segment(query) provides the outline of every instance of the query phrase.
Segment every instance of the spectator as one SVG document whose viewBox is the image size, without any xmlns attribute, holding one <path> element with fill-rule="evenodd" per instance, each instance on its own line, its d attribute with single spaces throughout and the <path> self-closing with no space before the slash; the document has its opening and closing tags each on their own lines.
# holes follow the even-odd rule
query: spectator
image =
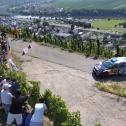
<svg viewBox="0 0 126 126">
<path fill-rule="evenodd" d="M 29 44 L 28 49 L 31 49 L 31 45 L 30 46 Z"/>
<path fill-rule="evenodd" d="M 9 114 L 8 112 L 7 122 L 7 126 L 11 126 L 11 124 L 12 124 L 15 119 L 17 124 L 19 126 L 21 126 L 23 122 L 22 113 L 22 108 L 24 104 L 27 99 L 27 96 L 23 96 L 21 95 L 21 91 L 19 88 L 16 92 L 16 98 L 15 96 L 12 100 L 12 104 L 10 110 Z"/>
<path fill-rule="evenodd" d="M 7 115 L 10 109 L 10 108 L 12 101 L 13 95 L 9 92 L 9 88 L 12 86 L 8 84 L 4 84 L 3 87 L 2 91 L 1 92 L 1 97 L 2 105 L 5 111 L 6 115 Z"/>
<path fill-rule="evenodd" d="M 17 89 L 20 89 L 19 83 L 16 82 L 16 79 L 12 79 L 12 81 L 11 85 L 12 85 L 10 89 L 10 90 L 12 94 L 12 95 L 16 97 L 16 93 Z"/>
<path fill-rule="evenodd" d="M 31 112 L 32 110 L 30 105 L 26 104 L 23 110 L 23 122 L 24 126 L 30 126 L 31 114 Z"/>
<path fill-rule="evenodd" d="M 7 38 L 6 37 L 6 33 L 3 31 L 2 30 L 1 37 Z"/>
<path fill-rule="evenodd" d="M 1 84 L 2 79 L 2 75 L 0 78 L 0 93 L 2 89 L 2 82 Z M 1 97 L 0 95 L 0 106 L 2 106 Z"/>
<path fill-rule="evenodd" d="M 9 77 L 6 78 L 1 81 L 1 85 L 3 86 L 4 84 L 8 84 L 9 86 L 10 82 L 11 82 Z"/>
<path fill-rule="evenodd" d="M 13 59 L 9 59 L 8 62 L 12 69 L 16 71 L 18 71 L 18 69 L 16 65 L 17 64 L 13 64 L 15 63 L 11 60 Z"/>
<path fill-rule="evenodd" d="M 24 55 L 28 53 L 28 47 L 25 47 L 23 50 L 22 55 Z"/>
<path fill-rule="evenodd" d="M 47 108 L 45 102 L 44 104 L 44 99 L 40 99 L 40 103 L 35 104 L 35 107 L 34 112 L 31 119 L 30 124 L 30 126 L 43 126 L 43 118 L 44 112 Z"/>
</svg>

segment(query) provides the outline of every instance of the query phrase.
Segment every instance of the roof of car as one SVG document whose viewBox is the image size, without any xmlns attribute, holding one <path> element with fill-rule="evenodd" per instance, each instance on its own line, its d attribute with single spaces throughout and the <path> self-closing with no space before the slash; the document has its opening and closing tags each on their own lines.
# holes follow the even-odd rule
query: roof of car
<svg viewBox="0 0 126 126">
<path fill-rule="evenodd" d="M 115 63 L 119 63 L 126 62 L 126 57 L 113 57 L 112 59 L 111 57 L 111 62 Z"/>
</svg>

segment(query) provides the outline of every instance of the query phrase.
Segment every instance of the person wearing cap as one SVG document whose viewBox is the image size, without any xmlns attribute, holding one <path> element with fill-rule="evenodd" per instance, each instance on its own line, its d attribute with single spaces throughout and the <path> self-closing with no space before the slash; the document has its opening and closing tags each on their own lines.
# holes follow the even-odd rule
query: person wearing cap
<svg viewBox="0 0 126 126">
<path fill-rule="evenodd" d="M 10 93 L 9 88 L 12 86 L 7 83 L 3 85 L 3 89 L 1 91 L 1 99 L 2 105 L 6 114 L 7 115 L 10 109 L 10 108 L 12 101 L 13 95 Z"/>
<path fill-rule="evenodd" d="M 8 77 L 6 78 L 5 78 L 1 81 L 0 85 L 1 84 L 2 87 L 4 84 L 8 84 L 8 86 L 10 82 L 10 78 Z"/>
<path fill-rule="evenodd" d="M 22 90 L 18 89 L 16 91 L 16 97 L 13 97 L 12 100 L 12 104 L 10 108 L 10 110 L 8 114 L 7 121 L 7 126 L 11 126 L 11 124 L 12 124 L 14 120 L 16 120 L 16 124 L 19 126 L 22 126 L 23 121 L 22 114 L 22 109 L 24 104 L 28 97 L 26 96 L 21 95 L 21 91 Z"/>
<path fill-rule="evenodd" d="M 17 89 L 20 89 L 20 85 L 19 84 L 16 80 L 16 79 L 13 78 L 12 81 L 10 89 L 10 91 L 12 94 L 12 95 L 16 97 L 16 93 Z"/>
</svg>

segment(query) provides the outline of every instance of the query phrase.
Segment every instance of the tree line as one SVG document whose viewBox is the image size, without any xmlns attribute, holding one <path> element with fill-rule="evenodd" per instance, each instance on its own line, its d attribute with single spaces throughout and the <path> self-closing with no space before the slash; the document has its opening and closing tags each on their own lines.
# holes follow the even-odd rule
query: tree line
<svg viewBox="0 0 126 126">
<path fill-rule="evenodd" d="M 41 43 L 45 43 L 53 45 L 59 47 L 64 50 L 64 49 L 69 51 L 70 52 L 78 52 L 85 55 L 86 57 L 103 58 L 110 58 L 114 56 L 115 57 L 122 56 L 126 56 L 126 52 L 125 50 L 120 48 L 118 44 L 116 45 L 115 46 L 115 50 L 113 51 L 109 49 L 104 47 L 104 41 L 100 41 L 99 39 L 93 40 L 89 39 L 85 41 L 82 41 L 80 37 L 76 36 L 71 38 L 72 39 L 63 39 L 55 37 L 48 33 L 44 34 L 43 36 L 39 36 L 37 35 L 27 28 L 22 29 L 20 32 L 18 30 L 9 28 L 7 27 L 0 27 L 0 29 L 4 29 L 4 31 L 8 32 L 13 35 L 13 37 L 17 38 L 21 38 L 25 40 L 27 39 L 31 39 L 37 42 Z"/>
</svg>

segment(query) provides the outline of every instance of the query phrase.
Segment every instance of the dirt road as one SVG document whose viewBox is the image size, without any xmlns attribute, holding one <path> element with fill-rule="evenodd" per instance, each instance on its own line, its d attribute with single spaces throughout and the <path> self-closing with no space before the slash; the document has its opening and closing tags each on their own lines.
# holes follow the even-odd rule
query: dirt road
<svg viewBox="0 0 126 126">
<path fill-rule="evenodd" d="M 27 74 L 29 79 L 39 80 L 41 83 L 41 89 L 42 93 L 47 88 L 52 90 L 55 94 L 59 95 L 65 100 L 67 105 L 71 111 L 74 111 L 79 110 L 81 113 L 81 121 L 83 125 L 84 126 L 94 126 L 96 122 L 100 122 L 103 126 L 126 126 L 126 99 L 122 98 L 118 101 L 117 102 L 118 97 L 113 95 L 98 91 L 94 86 L 95 81 L 92 76 L 91 73 L 92 67 L 99 61 L 88 58 L 88 59 L 83 56 L 76 54 L 66 52 L 59 49 L 54 49 L 49 47 L 41 46 L 38 45 L 34 43 L 30 44 L 32 45 L 32 49 L 28 52 L 27 56 L 21 56 L 21 52 L 28 44 L 29 43 L 24 43 L 21 41 L 14 41 L 10 43 L 12 49 L 14 49 L 21 58 L 28 61 L 30 61 L 23 64 L 23 69 Z"/>
</svg>

